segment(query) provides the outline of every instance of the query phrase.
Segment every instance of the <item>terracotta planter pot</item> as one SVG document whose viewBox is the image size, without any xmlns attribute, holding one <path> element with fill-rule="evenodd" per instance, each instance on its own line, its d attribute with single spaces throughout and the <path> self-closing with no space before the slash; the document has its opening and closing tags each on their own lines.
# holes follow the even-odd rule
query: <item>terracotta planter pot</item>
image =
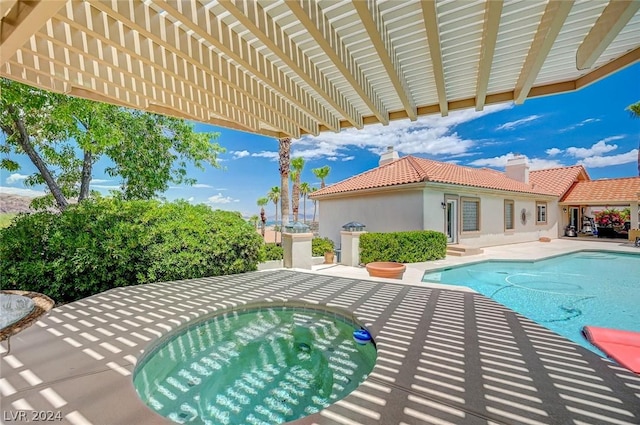
<svg viewBox="0 0 640 425">
<path fill-rule="evenodd" d="M 332 251 L 328 251 L 324 253 L 324 264 L 333 264 L 334 262 L 335 253 Z"/>
<path fill-rule="evenodd" d="M 401 279 L 407 267 L 403 264 L 394 262 L 372 262 L 365 265 L 370 277 L 377 277 L 397 279 Z"/>
</svg>

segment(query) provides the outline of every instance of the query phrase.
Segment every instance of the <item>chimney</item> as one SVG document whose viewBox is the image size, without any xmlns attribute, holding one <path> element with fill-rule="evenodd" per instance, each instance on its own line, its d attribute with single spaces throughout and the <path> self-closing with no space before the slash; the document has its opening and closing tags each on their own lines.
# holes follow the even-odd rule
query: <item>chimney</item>
<svg viewBox="0 0 640 425">
<path fill-rule="evenodd" d="M 393 146 L 387 146 L 387 151 L 383 153 L 380 157 L 379 164 L 379 166 L 392 162 L 398 159 L 399 159 L 399 155 L 395 150 L 394 152 Z"/>
<path fill-rule="evenodd" d="M 526 156 L 519 155 L 512 158 L 508 159 L 505 169 L 505 173 L 507 177 L 527 184 L 529 183 L 529 167 L 528 162 Z"/>
</svg>

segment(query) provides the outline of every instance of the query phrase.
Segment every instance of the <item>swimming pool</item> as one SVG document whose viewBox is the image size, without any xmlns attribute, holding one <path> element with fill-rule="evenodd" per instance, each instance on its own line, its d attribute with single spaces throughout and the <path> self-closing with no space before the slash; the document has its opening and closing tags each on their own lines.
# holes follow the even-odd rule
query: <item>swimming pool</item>
<svg viewBox="0 0 640 425">
<path fill-rule="evenodd" d="M 496 261 L 492 260 L 461 266 L 426 272 L 422 281 L 466 286 L 500 303 L 598 354 L 603 355 L 584 338 L 581 332 L 582 326 L 589 325 L 636 331 L 640 331 L 640 255 L 607 251 L 582 251 L 533 262 L 521 261 Z"/>
<path fill-rule="evenodd" d="M 298 419 L 317 412 L 349 394 L 363 382 L 375 364 L 376 350 L 373 343 L 359 343 L 354 340 L 354 332 L 362 328 L 344 316 L 317 308 L 262 306 L 220 314 L 174 332 L 166 337 L 141 360 L 134 373 L 134 385 L 141 399 L 156 412 L 178 423 L 203 424 L 278 424 Z"/>
</svg>

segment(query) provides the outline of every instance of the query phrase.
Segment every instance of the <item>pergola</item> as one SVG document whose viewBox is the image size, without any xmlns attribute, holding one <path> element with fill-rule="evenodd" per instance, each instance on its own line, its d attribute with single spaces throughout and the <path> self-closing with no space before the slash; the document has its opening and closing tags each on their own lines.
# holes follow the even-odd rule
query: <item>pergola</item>
<svg viewBox="0 0 640 425">
<path fill-rule="evenodd" d="M 640 60 L 640 1 L 504 0 L 428 0 L 424 1 L 372 0 L 289 1 L 197 0 L 2 0 L 0 7 L 0 76 L 44 89 L 279 138 L 331 131 L 433 114 L 447 115 L 449 111 L 511 101 L 520 104 L 529 98 L 576 90 Z"/>
</svg>

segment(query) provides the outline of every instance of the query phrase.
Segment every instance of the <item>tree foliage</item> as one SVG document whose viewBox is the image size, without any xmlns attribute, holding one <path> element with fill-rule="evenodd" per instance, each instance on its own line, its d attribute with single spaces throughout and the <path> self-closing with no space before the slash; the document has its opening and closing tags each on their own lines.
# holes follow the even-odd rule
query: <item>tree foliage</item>
<svg viewBox="0 0 640 425">
<path fill-rule="evenodd" d="M 113 198 L 91 199 L 71 206 L 61 213 L 46 211 L 19 215 L 8 228 L 0 230 L 0 288 L 19 289 L 44 293 L 58 302 L 72 301 L 119 286 L 230 274 L 256 270 L 258 262 L 264 261 L 263 240 L 253 227 L 236 213 L 211 209 L 203 205 L 191 205 L 185 202 L 163 203 L 156 201 L 125 201 Z"/>
<path fill-rule="evenodd" d="M 313 174 L 321 181 L 321 188 L 325 188 L 325 180 L 329 174 L 331 170 L 332 169 L 328 166 L 325 166 L 313 169 L 312 170 Z"/>
<path fill-rule="evenodd" d="M 89 197 L 94 164 L 103 157 L 108 157 L 112 165 L 106 168 L 105 172 L 119 181 L 122 199 L 149 199 L 167 190 L 170 184 L 193 184 L 195 180 L 188 177 L 187 170 L 190 165 L 202 170 L 206 164 L 218 168 L 217 155 L 225 150 L 216 143 L 218 133 L 195 133 L 193 125 L 183 120 L 44 91 L 5 79 L 0 79 L 0 127 L 5 137 L 0 149 L 2 156 L 0 167 L 14 172 L 19 170 L 18 155 L 26 154 L 39 171 L 25 180 L 28 186 L 45 184 L 49 195 L 35 206 L 55 205 L 63 211 L 71 198 L 81 201 Z"/>
</svg>

